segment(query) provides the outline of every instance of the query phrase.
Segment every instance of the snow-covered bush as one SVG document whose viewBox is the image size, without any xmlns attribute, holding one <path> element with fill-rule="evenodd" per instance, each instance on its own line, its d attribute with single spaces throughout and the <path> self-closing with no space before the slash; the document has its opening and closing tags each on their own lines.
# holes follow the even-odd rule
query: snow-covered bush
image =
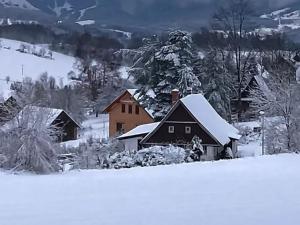
<svg viewBox="0 0 300 225">
<path fill-rule="evenodd" d="M 172 146 L 164 147 L 158 146 L 154 146 L 137 152 L 134 158 L 135 163 L 136 165 L 145 166 L 167 165 L 172 164 L 176 164 L 183 163 L 185 160 L 186 156 L 186 152 L 184 149 L 177 147 Z"/>
<path fill-rule="evenodd" d="M 123 168 L 130 168 L 135 166 L 134 156 L 135 155 L 127 151 L 122 151 L 124 152 L 120 152 L 113 154 L 110 158 L 109 156 L 108 164 L 109 162 L 109 167 L 112 168 L 118 169 Z"/>
<path fill-rule="evenodd" d="M 47 174 L 59 171 L 59 166 L 58 162 L 55 148 L 47 136 L 44 137 L 35 133 L 35 132 L 30 131 L 21 137 L 22 144 L 20 148 L 19 148 L 15 157 L 16 165 L 15 169 L 20 170 L 24 170 L 43 174 Z"/>
<path fill-rule="evenodd" d="M 185 162 L 187 154 L 185 150 L 181 148 L 172 146 L 163 147 L 161 146 L 153 146 L 155 147 L 146 148 L 134 153 L 126 151 L 116 153 L 112 155 L 109 159 L 109 167 L 117 169 L 122 168 L 129 168 L 137 166 L 144 166 L 142 167 L 151 166 L 177 164 Z"/>
<path fill-rule="evenodd" d="M 81 143 L 78 147 L 74 147 L 68 148 L 64 146 L 63 151 L 59 152 L 59 158 L 61 158 L 61 164 L 63 165 L 67 163 L 74 169 L 100 169 L 109 168 L 109 158 L 117 152 L 123 152 L 124 146 L 120 142 L 115 140 L 111 142 L 107 143 L 107 142 L 92 138 L 88 138 L 87 143 Z M 72 154 L 72 160 L 70 163 L 69 157 L 64 161 L 65 156 Z"/>
</svg>

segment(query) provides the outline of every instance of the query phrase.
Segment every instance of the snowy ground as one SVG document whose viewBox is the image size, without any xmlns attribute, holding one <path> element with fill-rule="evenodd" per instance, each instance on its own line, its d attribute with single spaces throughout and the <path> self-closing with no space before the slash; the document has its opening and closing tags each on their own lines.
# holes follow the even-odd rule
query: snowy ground
<svg viewBox="0 0 300 225">
<path fill-rule="evenodd" d="M 82 123 L 81 128 L 79 135 L 79 139 L 74 141 L 70 141 L 62 143 L 62 145 L 64 145 L 67 147 L 78 147 L 80 143 L 86 143 L 88 139 L 92 137 L 94 139 L 100 140 L 103 139 L 108 139 L 109 135 L 109 118 L 107 114 L 100 114 L 98 118 L 94 115 L 91 115 Z"/>
<path fill-rule="evenodd" d="M 116 170 L 99 171 L 95 170 L 87 171 L 75 171 L 64 174 L 44 176 L 0 174 L 0 217 L 1 225 L 95 225 L 103 224 L 108 225 L 186 225 L 242 225 L 293 225 L 300 224 L 300 194 L 299 190 L 300 180 L 300 155 L 289 155 L 271 156 L 214 162 L 188 164 L 147 168 L 138 168 L 115 171 Z"/>
<path fill-rule="evenodd" d="M 0 95 L 5 95 L 8 88 L 10 88 L 10 81 L 8 84 L 5 80 L 8 75 L 11 81 L 22 81 L 24 77 L 30 77 L 34 80 L 38 79 L 42 73 L 47 72 L 49 76 L 56 78 L 58 84 L 61 83 L 66 84 L 71 81 L 69 81 L 67 75 L 70 71 L 74 70 L 73 66 L 76 58 L 70 56 L 64 55 L 59 53 L 53 52 L 53 59 L 44 58 L 36 56 L 32 54 L 23 53 L 16 51 L 20 46 L 20 44 L 24 42 L 0 38 L 1 43 L 2 47 L 0 49 Z M 35 45 L 37 50 L 42 46 Z M 35 46 L 28 44 L 32 47 Z"/>
<path fill-rule="evenodd" d="M 261 122 L 259 121 L 253 121 L 251 122 L 243 122 L 235 124 L 235 126 L 239 129 L 245 129 L 247 128 L 252 131 L 247 137 L 242 137 L 240 140 L 239 146 L 238 147 L 239 157 L 248 157 L 261 156 L 262 154 L 262 137 L 260 133 L 257 133 L 253 131 L 256 128 L 261 128 Z"/>
</svg>

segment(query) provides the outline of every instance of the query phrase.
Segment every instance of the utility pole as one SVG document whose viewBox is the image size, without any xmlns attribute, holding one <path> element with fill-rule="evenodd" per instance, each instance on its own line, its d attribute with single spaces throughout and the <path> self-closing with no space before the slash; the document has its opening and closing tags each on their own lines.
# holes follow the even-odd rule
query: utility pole
<svg viewBox="0 0 300 225">
<path fill-rule="evenodd" d="M 21 68 L 22 77 L 22 81 L 24 78 L 24 65 L 22 63 L 22 70 Z"/>
<path fill-rule="evenodd" d="M 260 111 L 261 118 L 262 122 L 261 120 L 262 130 L 262 155 L 265 155 L 265 113 L 264 111 Z"/>
</svg>

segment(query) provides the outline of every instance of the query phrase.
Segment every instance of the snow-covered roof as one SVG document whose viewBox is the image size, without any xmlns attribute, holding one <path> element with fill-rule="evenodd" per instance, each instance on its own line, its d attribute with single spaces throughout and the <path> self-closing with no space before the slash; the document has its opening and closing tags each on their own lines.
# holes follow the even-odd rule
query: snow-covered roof
<svg viewBox="0 0 300 225">
<path fill-rule="evenodd" d="M 0 103 L 4 103 L 7 100 L 12 96 L 12 92 L 11 92 L 10 88 L 7 88 L 8 85 L 7 82 L 3 81 L 0 80 Z"/>
<path fill-rule="evenodd" d="M 60 109 L 41 107 L 29 105 L 29 106 L 24 107 L 11 121 L 9 121 L 0 128 L 4 131 L 7 130 L 15 125 L 16 121 L 18 123 L 17 124 L 21 126 L 28 127 L 41 126 L 50 127 L 52 124 L 58 117 L 62 112 L 65 112 L 74 122 L 79 127 L 80 127 L 64 110 Z"/>
<path fill-rule="evenodd" d="M 16 117 L 18 117 L 20 118 L 29 113 L 30 113 L 30 117 L 35 120 L 39 118 L 37 117 L 44 117 L 42 118 L 45 123 L 46 126 L 50 126 L 54 121 L 63 111 L 62 109 L 47 108 L 43 107 L 33 106 L 27 106 L 22 110 L 20 111 Z"/>
<path fill-rule="evenodd" d="M 220 144 L 225 145 L 230 142 L 230 139 L 240 139 L 239 131 L 222 118 L 214 109 L 202 94 L 192 94 L 180 100 L 195 118 Z"/>
<path fill-rule="evenodd" d="M 117 138 L 120 139 L 126 139 L 132 137 L 144 135 L 149 133 L 153 131 L 159 124 L 159 122 L 155 123 L 153 123 L 141 125 L 128 132 L 124 134 Z"/>
<path fill-rule="evenodd" d="M 266 95 L 270 95 L 272 93 L 265 81 L 263 77 L 259 75 L 255 75 L 257 76 L 254 76 L 254 78 L 258 85 L 261 91 L 264 91 L 262 92 Z"/>
</svg>

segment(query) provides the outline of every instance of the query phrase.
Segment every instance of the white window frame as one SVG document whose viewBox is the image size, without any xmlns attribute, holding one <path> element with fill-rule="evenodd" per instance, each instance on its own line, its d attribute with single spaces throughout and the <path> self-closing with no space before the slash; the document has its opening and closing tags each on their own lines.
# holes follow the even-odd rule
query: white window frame
<svg viewBox="0 0 300 225">
<path fill-rule="evenodd" d="M 191 134 L 192 129 L 191 126 L 185 126 L 185 134 Z"/>
<path fill-rule="evenodd" d="M 175 133 L 175 127 L 173 126 L 168 126 L 168 133 L 173 134 Z"/>
</svg>

